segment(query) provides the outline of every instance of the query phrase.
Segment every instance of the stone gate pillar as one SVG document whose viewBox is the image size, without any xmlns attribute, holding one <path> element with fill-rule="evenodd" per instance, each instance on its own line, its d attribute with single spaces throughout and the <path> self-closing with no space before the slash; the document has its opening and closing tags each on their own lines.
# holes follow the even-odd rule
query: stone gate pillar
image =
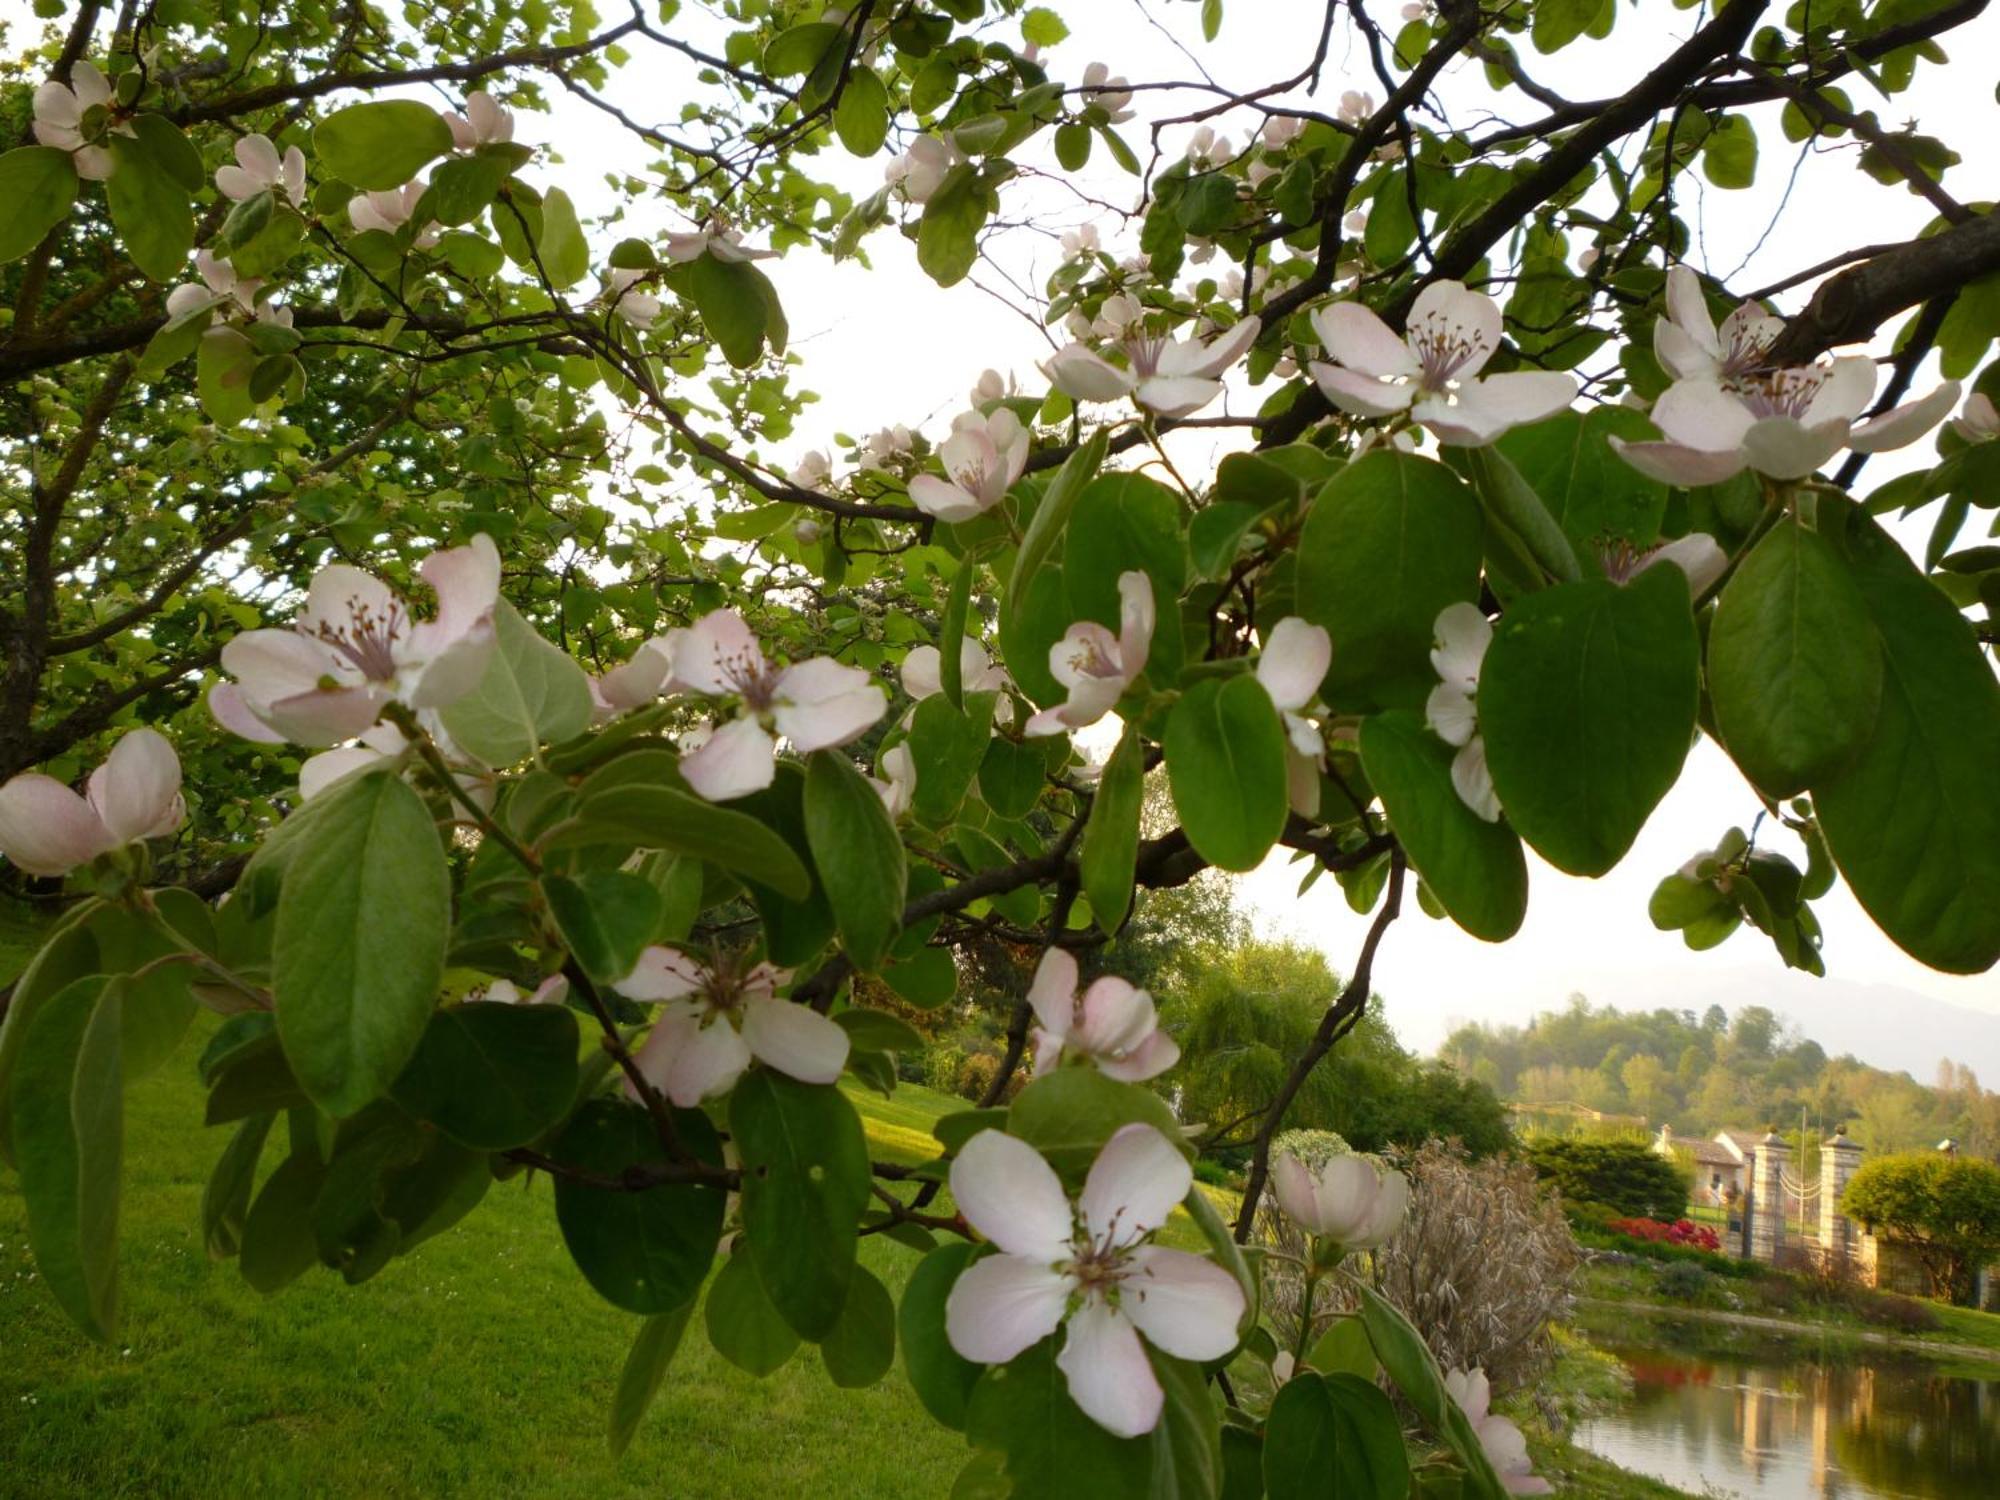
<svg viewBox="0 0 2000 1500">
<path fill-rule="evenodd" d="M 1776 1132 L 1772 1130 L 1753 1151 L 1750 1214 L 1750 1258 L 1769 1264 L 1777 1263 L 1785 1247 L 1785 1197 L 1781 1179 L 1790 1157 L 1789 1148 Z"/>
<path fill-rule="evenodd" d="M 1839 1203 L 1844 1189 L 1860 1165 L 1862 1148 L 1848 1137 L 1842 1125 L 1823 1143 L 1820 1180 L 1820 1242 L 1822 1253 L 1833 1268 L 1854 1267 L 1859 1258 L 1861 1230 L 1839 1210 Z"/>
</svg>

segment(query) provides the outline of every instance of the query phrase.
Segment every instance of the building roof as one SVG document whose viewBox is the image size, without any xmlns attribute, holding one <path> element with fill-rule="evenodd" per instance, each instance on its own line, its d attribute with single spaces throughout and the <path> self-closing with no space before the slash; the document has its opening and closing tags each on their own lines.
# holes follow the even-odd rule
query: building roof
<svg viewBox="0 0 2000 1500">
<path fill-rule="evenodd" d="M 1719 1165 L 1737 1168 L 1744 1164 L 1726 1147 L 1710 1141 L 1699 1141 L 1687 1144 L 1687 1148 L 1696 1163 L 1707 1165 Z"/>
<path fill-rule="evenodd" d="M 1747 1159 L 1763 1140 L 1763 1136 L 1755 1132 L 1726 1129 L 1717 1132 L 1715 1139 L 1719 1143 L 1725 1143 L 1725 1149 L 1732 1147 L 1741 1159 Z"/>
</svg>

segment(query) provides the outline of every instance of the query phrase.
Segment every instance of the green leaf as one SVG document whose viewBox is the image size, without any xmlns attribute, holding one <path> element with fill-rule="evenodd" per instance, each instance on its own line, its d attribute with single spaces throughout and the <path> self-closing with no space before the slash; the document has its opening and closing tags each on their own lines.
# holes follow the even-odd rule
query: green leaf
<svg viewBox="0 0 2000 1500">
<path fill-rule="evenodd" d="M 614 1305 L 645 1316 L 668 1315 L 694 1299 L 713 1259 L 721 1234 L 726 1195 L 719 1187 L 684 1182 L 628 1191 L 600 1188 L 558 1176 L 555 1186 L 557 1219 L 570 1254 L 593 1288 Z M 620 1100 L 597 1098 L 584 1103 L 557 1141 L 552 1154 L 562 1163 L 615 1178 L 628 1168 L 662 1164 L 667 1158 L 647 1110 Z M 706 1114 L 693 1110 L 671 1112 L 681 1148 L 710 1165 L 721 1165 L 720 1144 Z"/>
<path fill-rule="evenodd" d="M 1117 931 L 1131 905 L 1143 798 L 1145 744 L 1135 725 L 1128 725 L 1104 767 L 1082 841 L 1079 860 L 1082 887 L 1098 925 L 1107 934 Z"/>
<path fill-rule="evenodd" d="M 239 1250 L 251 1202 L 256 1170 L 274 1115 L 262 1114 L 243 1120 L 218 1159 L 202 1195 L 201 1216 L 204 1243 L 211 1259 L 221 1260 L 233 1257 Z"/>
<path fill-rule="evenodd" d="M 129 123 L 134 135 L 157 164 L 169 174 L 188 195 L 199 193 L 205 185 L 207 175 L 200 153 L 181 130 L 163 115 L 152 113 L 135 115 Z"/>
<path fill-rule="evenodd" d="M 1883 643 L 1884 673 L 1880 706 L 1872 730 L 1851 764 L 1813 789 L 1815 806 L 1830 851 L 1864 909 L 1902 949 L 1934 968 L 1953 973 L 1982 973 L 2000 959 L 2000 802 L 1993 769 L 2000 764 L 2000 688 L 1968 622 L 1879 526 L 1846 503 L 1820 496 L 1821 528 L 1844 516 L 1846 553 L 1857 585 Z"/>
<path fill-rule="evenodd" d="M 1035 1079 L 1017 1096 L 1008 1110 L 1008 1131 L 1030 1144 L 1063 1176 L 1080 1181 L 1110 1136 L 1129 1123 L 1151 1124 L 1186 1153 L 1192 1155 L 1177 1120 L 1163 1100 L 1149 1089 L 1112 1080 L 1091 1067 L 1062 1067 Z"/>
<path fill-rule="evenodd" d="M 1021 18 L 1022 37 L 1029 45 L 1041 48 L 1051 48 L 1059 44 L 1069 36 L 1067 25 L 1055 11 L 1043 6 L 1034 6 L 1024 12 Z"/>
<path fill-rule="evenodd" d="M 167 168 L 156 161 L 139 140 L 115 134 L 108 139 L 116 167 L 106 185 L 107 202 L 113 222 L 131 260 L 153 281 L 174 281 L 183 273 L 193 241 L 194 223 L 188 193 Z"/>
<path fill-rule="evenodd" d="M 1223 18 L 1223 7 L 1222 0 L 1202 0 L 1201 23 L 1204 39 L 1213 42 L 1219 34 Z"/>
<path fill-rule="evenodd" d="M 590 263 L 589 247 L 570 198 L 562 188 L 549 188 L 542 201 L 542 222 L 537 244 L 537 252 L 541 268 L 554 288 L 565 288 L 579 282 L 588 274 Z"/>
<path fill-rule="evenodd" d="M 980 793 L 990 810 L 999 817 L 1011 819 L 1025 817 L 1037 803 L 1043 788 L 1047 762 L 1040 746 L 996 736 L 988 743 L 978 776 Z"/>
<path fill-rule="evenodd" d="M 515 162 L 505 154 L 480 152 L 469 155 L 455 156 L 441 163 L 432 175 L 424 213 L 443 226 L 458 226 L 473 222 L 493 203 L 503 182 L 513 173 Z M 550 218 L 545 206 L 540 252 L 553 277 L 554 269 L 549 260 Z M 582 239 L 572 207 L 566 198 L 558 214 L 567 213 L 566 234 Z"/>
<path fill-rule="evenodd" d="M 684 278 L 688 294 L 708 331 L 731 365 L 740 368 L 754 364 L 761 356 L 767 328 L 769 302 L 766 295 L 767 280 L 751 263 L 724 261 L 707 252 L 689 264 Z"/>
<path fill-rule="evenodd" d="M 1387 707 L 1421 707 L 1437 680 L 1429 659 L 1436 619 L 1448 604 L 1476 598 L 1482 555 L 1479 503 L 1465 483 L 1440 463 L 1390 450 L 1376 450 L 1347 465 L 1321 490 L 1306 519 L 1297 556 L 1298 613 L 1328 630 L 1336 646 L 1325 690 L 1329 703 L 1340 710 L 1367 711 Z"/>
<path fill-rule="evenodd" d="M 881 977 L 896 994 L 908 1004 L 920 1009 L 934 1009 L 949 1002 L 957 992 L 958 976 L 956 965 L 949 949 L 925 947 L 905 959 L 887 964 Z"/>
<path fill-rule="evenodd" d="M 1568 410 L 1536 423 L 1512 429 L 1495 445 L 1559 523 L 1586 572 L 1594 576 L 1601 570 L 1596 560 L 1599 547 L 1623 541 L 1636 549 L 1650 547 L 1659 539 L 1668 488 L 1625 463 L 1607 443 L 1611 435 L 1632 441 L 1654 436 L 1644 414 L 1617 406 L 1600 406 L 1586 413 Z"/>
<path fill-rule="evenodd" d="M 624 1454 L 640 1422 L 659 1389 L 693 1315 L 695 1302 L 691 1299 L 675 1310 L 645 1320 L 623 1366 L 609 1413 L 608 1445 L 613 1458 Z"/>
<path fill-rule="evenodd" d="M 978 235 L 992 209 L 993 194 L 981 184 L 972 165 L 962 164 L 951 169 L 926 204 L 919 225 L 917 248 L 919 266 L 940 286 L 952 286 L 967 276 L 978 255 Z"/>
<path fill-rule="evenodd" d="M 807 1340 L 828 1338 L 843 1313 L 855 1267 L 858 1220 L 868 1201 L 870 1176 L 866 1142 L 858 1114 L 836 1087 L 803 1084 L 763 1067 L 746 1074 L 730 1096 L 730 1127 L 743 1170 L 741 1199 L 745 1238 L 764 1289 L 787 1323 Z"/>
<path fill-rule="evenodd" d="M 1072 120 L 1059 125 L 1054 132 L 1053 141 L 1058 162 L 1066 171 L 1079 172 L 1087 165 L 1093 145 L 1093 135 L 1089 126 L 1081 121 Z"/>
<path fill-rule="evenodd" d="M 1838 770 L 1868 737 L 1875 723 L 1883 688 L 1882 646 L 1859 589 L 1833 546 L 1816 531 L 1789 519 L 1780 521 L 1740 563 L 1720 597 L 1708 641 L 1708 681 L 1718 735 L 1748 778 L 1771 797 L 1791 796 Z"/>
<path fill-rule="evenodd" d="M 906 879 L 906 865 L 903 844 L 877 793 L 841 751 L 821 749 L 808 758 L 803 811 L 809 844 L 848 956 L 863 972 L 877 969 L 900 924 Z"/>
<path fill-rule="evenodd" d="M 509 1149 L 535 1140 L 565 1116 L 577 1094 L 577 1029 L 574 1013 L 561 1006 L 478 1002 L 442 1008 L 433 1014 L 416 1052 L 393 1086 L 396 1103 L 468 1147 L 489 1151 Z"/>
<path fill-rule="evenodd" d="M 858 66 L 851 70 L 834 113 L 835 130 L 844 147 L 855 156 L 868 157 L 878 151 L 886 139 L 890 121 L 888 91 L 873 69 Z"/>
<path fill-rule="evenodd" d="M 242 1231 L 239 1268 L 247 1284 L 267 1295 L 281 1289 L 318 1262 L 313 1210 L 327 1171 L 316 1147 L 309 1144 L 302 1148 L 295 1144 L 293 1151 L 265 1181 L 251 1207 Z"/>
<path fill-rule="evenodd" d="M 339 110 L 320 121 L 313 131 L 313 151 L 326 173 L 364 190 L 396 189 L 413 179 L 428 162 L 454 149 L 450 129 L 435 109 L 413 100 L 388 100 L 352 105 Z"/>
<path fill-rule="evenodd" d="M 1460 799 L 1451 780 L 1454 751 L 1428 729 L 1422 718 L 1411 710 L 1395 710 L 1367 717 L 1361 726 L 1360 749 L 1367 780 L 1381 797 L 1388 819 L 1415 868 L 1454 920 L 1471 934 L 1491 942 L 1503 941 L 1519 930 L 1527 905 L 1527 871 L 1519 837 L 1503 824 L 1486 822 Z"/>
<path fill-rule="evenodd" d="M 614 986 L 630 975 L 664 916 L 664 903 L 658 888 L 641 876 L 621 870 L 584 870 L 574 878 L 544 874 L 540 883 L 561 935 L 586 974 L 600 986 Z"/>
<path fill-rule="evenodd" d="M 1465 450 L 1477 493 L 1487 509 L 1488 516 L 1518 536 L 1529 555 L 1556 582 L 1574 581 L 1583 575 L 1575 551 L 1547 506 L 1514 466 L 1494 447 L 1473 447 Z"/>
<path fill-rule="evenodd" d="M 197 387 L 205 413 L 218 426 L 231 427 L 252 416 L 258 404 L 250 388 L 259 357 L 253 344 L 238 331 L 227 327 L 211 327 L 201 334 L 197 350 Z"/>
<path fill-rule="evenodd" d="M 339 783 L 316 798 L 333 804 L 286 870 L 278 902 L 274 941 L 276 1014 L 280 1036 L 296 1077 L 316 1104 L 335 1117 L 347 1116 L 384 1094 L 416 1049 L 436 1001 L 450 919 L 450 881 L 437 829 L 421 797 L 397 776 L 377 774 Z"/>
<path fill-rule="evenodd" d="M 831 1383 L 842 1389 L 861 1389 L 878 1383 L 895 1362 L 897 1311 L 884 1284 L 867 1269 L 857 1265 L 850 1281 L 846 1303 L 837 1322 L 820 1347 Z"/>
<path fill-rule="evenodd" d="M 1523 838 L 1554 865 L 1572 874 L 1600 876 L 1618 862 L 1681 770 L 1694 730 L 1698 691 L 1698 646 L 1685 575 L 1672 566 L 1651 568 L 1623 587 L 1599 579 L 1561 585 L 1524 597 L 1502 618 L 1483 666 L 1478 695 L 1479 722 L 1494 783 L 1507 817 Z"/>
<path fill-rule="evenodd" d="M 1187 565 L 1180 503 L 1172 490 L 1143 474 L 1104 474 L 1088 484 L 1077 498 L 1067 528 L 1062 575 L 1070 603 L 1069 620 L 1093 620 L 1117 632 L 1121 626 L 1122 599 L 1119 580 L 1127 571 L 1140 570 L 1151 580 L 1158 616 L 1149 654 L 1148 673 L 1156 682 L 1170 682 L 1179 671 L 1183 655 L 1176 602 L 1185 586 Z"/>
<path fill-rule="evenodd" d="M 804 901 L 811 893 L 811 877 L 797 853 L 784 838 L 749 813 L 717 806 L 686 792 L 659 785 L 625 784 L 587 795 L 575 819 L 552 830 L 540 843 L 544 850 L 607 845 L 628 848 L 656 848 L 705 860 L 752 880 L 794 900 Z"/>
<path fill-rule="evenodd" d="M 1101 426 L 1065 460 L 1036 505 L 1018 550 L 1008 591 L 1008 599 L 1026 591 L 1029 582 L 1037 576 L 1059 540 L 1064 536 L 1068 521 L 1083 491 L 1094 480 L 1108 450 L 1108 428 Z"/>
<path fill-rule="evenodd" d="M 920 700 L 913 711 L 908 741 L 917 771 L 912 808 L 926 823 L 943 824 L 956 814 L 984 760 L 992 735 L 991 723 L 997 696 L 991 692 L 968 695 L 964 712 L 954 707 L 949 693 L 938 693 Z"/>
<path fill-rule="evenodd" d="M 12 1092 L 12 1131 L 35 1266 L 60 1306 L 83 1331 L 102 1341 L 111 1338 L 117 1318 L 117 1236 L 123 1132 L 120 1012 L 127 991 L 125 979 L 90 976 L 68 985 L 41 1005 L 19 1048 Z"/>
<path fill-rule="evenodd" d="M 1204 679 L 1186 691 L 1172 709 L 1164 736 L 1164 754 L 1175 806 L 1192 846 L 1210 863 L 1234 872 L 1255 869 L 1283 831 L 1288 816 L 1286 750 L 1283 727 L 1267 692 L 1253 676 L 1241 675 L 1226 680 Z"/>
<path fill-rule="evenodd" d="M 801 1340 L 772 1305 L 748 1252 L 741 1247 L 727 1260 L 709 1288 L 705 1305 L 705 1326 L 711 1344 L 722 1357 L 754 1377 L 763 1378 L 781 1367 L 796 1351 Z"/>
<path fill-rule="evenodd" d="M 969 1401 L 984 1369 L 959 1355 L 946 1337 L 945 1304 L 954 1283 L 979 1252 L 979 1247 L 968 1242 L 949 1243 L 927 1254 L 912 1273 L 905 1288 L 899 1315 L 903 1361 L 908 1381 L 928 1413 L 940 1423 L 955 1430 L 964 1430 Z"/>
<path fill-rule="evenodd" d="M 1754 185 L 1757 162 L 1757 140 L 1754 128 L 1747 117 L 1731 114 L 1720 120 L 1706 137 L 1702 145 L 1702 165 L 1704 174 L 1712 185 L 1722 189 L 1745 189 Z"/>
<path fill-rule="evenodd" d="M 1397 1413 L 1386 1395 L 1372 1383 L 1351 1375 L 1322 1376 L 1307 1372 L 1297 1375 L 1278 1390 L 1267 1421 L 1262 1468 L 1270 1500 L 1315 1500 L 1330 1494 L 1353 1500 L 1404 1500 L 1410 1489 L 1411 1472 Z"/>
<path fill-rule="evenodd" d="M 829 51 L 845 44 L 847 33 L 842 26 L 827 21 L 817 21 L 793 26 L 778 34 L 765 48 L 762 59 L 764 72 L 772 78 L 809 74 L 818 66 Z"/>
<path fill-rule="evenodd" d="M 926 1044 L 923 1036 L 906 1022 L 886 1011 L 850 1007 L 832 1018 L 848 1035 L 854 1047 L 859 1050 L 910 1052 L 920 1052 Z"/>
<path fill-rule="evenodd" d="M 1350 1283 L 1360 1303 L 1360 1318 L 1379 1361 L 1398 1389 L 1434 1434 L 1446 1442 L 1467 1470 L 1468 1495 L 1478 1500 L 1506 1500 L 1507 1493 L 1486 1457 L 1472 1425 L 1444 1387 L 1442 1372 L 1418 1333 L 1395 1307 L 1363 1282 Z"/>
<path fill-rule="evenodd" d="M 495 611 L 496 648 L 476 689 L 439 710 L 441 719 L 453 742 L 470 755 L 493 766 L 509 766 L 530 756 L 543 744 L 566 741 L 589 727 L 593 713 L 587 674 L 569 655 L 540 635 L 507 601 L 501 600 Z"/>
<path fill-rule="evenodd" d="M 1046 562 L 1023 581 L 1017 571 L 1015 583 L 1003 597 L 1000 618 L 1000 641 L 1003 658 L 1013 681 L 1037 704 L 1046 705 L 1063 700 L 1066 694 L 1051 675 L 1049 664 L 1051 650 L 1063 637 L 1074 620 L 1060 567 Z"/>
<path fill-rule="evenodd" d="M 1339 1316 L 1334 1319 L 1306 1356 L 1306 1363 L 1322 1374 L 1349 1374 L 1372 1383 L 1380 1368 L 1362 1321 L 1356 1316 Z"/>
<path fill-rule="evenodd" d="M 77 192 L 78 179 L 70 154 L 54 148 L 35 145 L 19 147 L 0 156 L 0 201 L 9 205 L 8 213 L 0 221 L 0 263 L 18 259 L 29 253 L 55 225 L 68 216 Z"/>
<path fill-rule="evenodd" d="M 961 560 L 954 575 L 938 634 L 940 686 L 944 695 L 955 708 L 964 709 L 963 647 L 970 604 L 970 589 L 978 568 L 976 560 L 970 556 Z"/>
<path fill-rule="evenodd" d="M 1144 1500 L 1151 1495 L 1152 1448 L 1150 1438 L 1119 1439 L 1084 1414 L 1070 1397 L 1066 1380 L 1055 1362 L 1057 1338 L 1044 1339 L 1006 1365 L 991 1367 L 974 1388 L 966 1413 L 966 1432 L 975 1445 L 1005 1453 L 1011 1495 L 1039 1500 Z"/>
</svg>

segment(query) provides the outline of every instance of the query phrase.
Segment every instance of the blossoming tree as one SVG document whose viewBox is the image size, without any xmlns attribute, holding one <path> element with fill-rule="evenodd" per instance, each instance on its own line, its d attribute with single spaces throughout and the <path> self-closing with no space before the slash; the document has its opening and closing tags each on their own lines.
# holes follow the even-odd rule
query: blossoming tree
<svg viewBox="0 0 2000 1500">
<path fill-rule="evenodd" d="M 1068 67 L 1057 11 L 1012 0 L 633 6 L 607 25 L 589 7 L 502 2 L 428 17 L 305 2 L 272 24 L 211 0 L 114 12 L 79 0 L 10 66 L 1 174 L 8 586 L 0 614 L 0 853 L 71 897 L 0 1021 L 0 1152 L 17 1173 L 43 1284 L 86 1333 L 114 1328 L 122 1089 L 181 1050 L 204 1007 L 205 1125 L 227 1127 L 201 1208 L 207 1248 L 270 1293 L 319 1265 L 359 1283 L 456 1225 L 498 1178 L 544 1178 L 578 1272 L 636 1323 L 610 1426 L 627 1441 L 691 1326 L 756 1374 L 811 1342 L 844 1387 L 903 1368 L 929 1416 L 968 1436 L 964 1496 L 1500 1495 L 1545 1489 L 1478 1371 L 1441 1371 L 1397 1312 L 1357 1282 L 1360 1311 L 1281 1350 L 1258 1316 L 1266 1186 L 1308 1237 L 1305 1293 L 1392 1233 L 1408 1187 L 1364 1159 L 1272 1160 L 1286 1106 L 1367 1005 L 1376 954 L 1409 904 L 1498 943 L 1524 920 L 1529 850 L 1572 875 L 1609 872 L 1707 736 L 1809 853 L 1805 868 L 1732 828 L 1658 885 L 1652 919 L 1706 948 L 1748 922 L 1793 966 L 1821 971 L 1815 901 L 1842 879 L 1893 942 L 1936 969 L 1978 973 L 2000 956 L 2000 698 L 1991 663 L 2000 553 L 1962 532 L 2000 497 L 1991 341 L 2000 330 L 2000 218 L 1947 187 L 1952 149 L 1877 112 L 1981 38 L 1983 0 L 1686 8 L 1668 50 L 1590 99 L 1546 86 L 1541 63 L 1639 23 L 1610 0 L 1314 6 L 1298 70 L 1239 89 Z M 786 261 L 902 233 L 940 287 L 1005 249 L 1009 198 L 1093 161 L 1132 175 L 1135 215 L 1073 228 L 1034 303 L 1050 352 L 1026 389 L 990 373 L 935 445 L 894 412 L 847 455 L 776 461 L 804 399 L 787 377 Z M 1084 971 L 1149 892 L 1282 850 L 1375 915 L 1349 977 L 1283 1085 L 1251 1122 L 1178 1120 L 1156 1089 L 1180 1056 L 1145 992 Z M 929 1166 L 873 1162 L 842 1079 L 889 1090 L 912 1030 L 867 996 L 947 1004 L 959 945 L 994 934 L 1036 958 L 987 1099 L 940 1122 Z M 1692 264 L 1687 184 L 1747 189 L 1776 136 L 1935 215 L 1907 240 L 1866 235 L 1754 292 Z M 674 226 L 644 234 L 585 220 L 530 123 L 558 91 L 601 113 L 649 153 L 616 191 Z M 1234 1130 L 1252 1165 L 1227 1215 L 1191 1183 L 1195 1145 Z M 614 85 L 640 68 L 685 80 L 672 118 L 642 118 Z M 899 1304 L 856 1256 L 864 1235 L 904 1246 L 914 1265 Z M 1175 432 L 1209 426 L 1241 441 L 1207 471 L 1170 457 Z M 885 165 L 866 196 L 811 176 L 830 152 Z M 1177 826 L 1142 835 L 1143 786 L 1159 769 Z M 1858 490 L 1870 453 L 1913 457 L 1887 484 Z M 1205 36 L 1257 17 L 1203 0 Z"/>
</svg>

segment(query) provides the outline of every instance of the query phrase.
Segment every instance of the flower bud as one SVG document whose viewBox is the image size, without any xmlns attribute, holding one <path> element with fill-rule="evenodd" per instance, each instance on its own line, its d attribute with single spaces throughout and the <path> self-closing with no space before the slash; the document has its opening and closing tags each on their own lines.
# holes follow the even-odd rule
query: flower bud
<svg viewBox="0 0 2000 1500">
<path fill-rule="evenodd" d="M 1314 1169 L 1291 1154 L 1280 1155 L 1273 1169 L 1273 1181 L 1281 1209 L 1308 1233 L 1333 1242 L 1345 1251 L 1378 1248 L 1389 1240 L 1400 1226 L 1409 1200 L 1408 1180 L 1399 1172 L 1380 1165 L 1372 1158 L 1356 1154 L 1334 1156 Z"/>
</svg>

